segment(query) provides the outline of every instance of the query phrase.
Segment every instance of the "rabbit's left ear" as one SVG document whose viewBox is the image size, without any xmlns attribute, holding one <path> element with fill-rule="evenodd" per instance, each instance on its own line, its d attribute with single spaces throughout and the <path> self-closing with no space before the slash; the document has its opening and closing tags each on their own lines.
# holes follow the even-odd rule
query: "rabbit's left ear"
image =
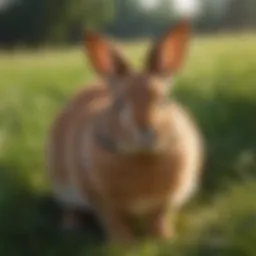
<svg viewBox="0 0 256 256">
<path fill-rule="evenodd" d="M 91 62 L 94 68 L 99 74 L 103 76 L 124 75 L 130 71 L 130 67 L 119 52 L 112 46 L 110 44 L 107 40 L 98 34 L 91 32 L 87 32 L 85 35 L 85 39 L 84 43 L 88 54 L 89 59 Z"/>
<path fill-rule="evenodd" d="M 181 21 L 172 29 L 162 36 L 158 42 L 154 45 L 152 50 L 150 51 L 146 65 L 146 68 L 149 73 L 160 75 L 169 75 L 173 72 L 177 71 L 180 67 L 184 58 L 186 50 L 189 37 L 190 27 L 188 21 Z"/>
</svg>

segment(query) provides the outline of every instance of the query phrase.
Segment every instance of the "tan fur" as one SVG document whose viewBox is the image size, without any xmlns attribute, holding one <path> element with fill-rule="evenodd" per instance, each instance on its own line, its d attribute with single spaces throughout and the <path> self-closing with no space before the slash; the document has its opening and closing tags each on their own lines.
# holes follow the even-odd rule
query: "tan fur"
<svg viewBox="0 0 256 256">
<path fill-rule="evenodd" d="M 164 238 L 172 235 L 172 228 L 167 224 L 166 213 L 176 211 L 193 195 L 198 184 L 202 162 L 202 145 L 200 136 L 191 118 L 178 104 L 172 101 L 168 105 L 162 102 L 167 93 L 165 82 L 156 75 L 147 73 L 125 75 L 123 67 L 121 76 L 117 75 L 112 85 L 115 88 L 108 89 L 105 82 L 89 87 L 74 97 L 56 119 L 51 130 L 48 151 L 48 158 L 51 181 L 56 198 L 66 207 L 70 209 L 77 207 L 93 210 L 99 219 L 111 239 L 118 241 L 125 241 L 132 240 L 133 236 L 130 219 L 147 220 L 148 234 Z M 97 135 L 99 134 L 115 143 L 116 149 L 112 150 L 105 147 Z M 142 150 L 143 140 L 147 130 L 152 131 L 153 137 L 149 139 L 150 143 Z M 109 68 L 110 62 L 106 61 L 106 53 L 103 61 L 100 65 L 100 69 L 105 75 L 108 71 L 104 69 L 104 63 L 108 63 L 107 68 Z M 124 102 L 123 110 L 115 108 L 115 102 L 118 99 Z M 95 55 L 94 64 L 98 62 L 101 55 Z"/>
</svg>

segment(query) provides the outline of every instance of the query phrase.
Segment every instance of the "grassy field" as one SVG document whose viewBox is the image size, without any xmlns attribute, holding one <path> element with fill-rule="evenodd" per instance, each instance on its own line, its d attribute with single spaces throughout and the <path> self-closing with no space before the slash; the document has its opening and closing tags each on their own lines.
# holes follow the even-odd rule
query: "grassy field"
<svg viewBox="0 0 256 256">
<path fill-rule="evenodd" d="M 204 134 L 207 148 L 207 158 L 201 192 L 181 214 L 177 223 L 179 231 L 177 239 L 167 244 L 146 243 L 140 246 L 123 252 L 102 246 L 102 235 L 94 225 L 86 226 L 85 230 L 69 233 L 60 231 L 58 227 L 58 209 L 48 198 L 48 189 L 43 158 L 44 143 L 49 125 L 59 109 L 76 90 L 92 80 L 94 76 L 81 49 L 53 50 L 30 52 L 0 53 L 0 255 L 17 256 L 93 255 L 130 256 L 184 255 L 209 256 L 213 255 L 252 256 L 256 254 L 256 205 L 255 201 L 256 187 L 256 36 L 250 35 L 226 36 L 211 38 L 198 38 L 192 42 L 190 54 L 186 65 L 177 78 L 175 87 L 172 94 L 187 106 L 196 118 Z M 146 43 L 124 45 L 127 54 L 135 66 L 139 66 L 146 50 Z"/>
</svg>

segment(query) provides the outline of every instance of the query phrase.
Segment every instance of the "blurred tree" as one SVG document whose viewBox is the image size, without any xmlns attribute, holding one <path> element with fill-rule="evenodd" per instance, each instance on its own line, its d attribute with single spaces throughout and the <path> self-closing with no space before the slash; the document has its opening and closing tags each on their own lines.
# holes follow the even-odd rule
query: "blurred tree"
<svg viewBox="0 0 256 256">
<path fill-rule="evenodd" d="M 238 0 L 230 0 L 228 8 L 225 16 L 223 20 L 222 26 L 234 30 L 239 30 L 243 29 L 256 27 L 256 1 L 254 0 L 246 0 L 242 1 Z"/>
<path fill-rule="evenodd" d="M 149 8 L 146 0 L 40 0 L 6 0 L 5 4 L 0 5 L 0 44 L 11 47 L 16 45 L 23 44 L 31 46 L 35 46 L 47 43 L 51 43 L 58 44 L 72 42 L 77 42 L 81 36 L 81 32 L 85 27 L 101 29 L 105 29 L 107 32 L 119 37 L 133 37 L 154 36 L 160 33 L 177 17 L 172 9 L 171 0 L 158 0 Z M 198 31 L 202 31 L 213 32 L 217 30 L 232 29 L 256 28 L 256 0 L 197 0 L 202 3 L 203 9 L 203 14 L 197 19 L 198 25 Z"/>
<path fill-rule="evenodd" d="M 164 0 L 158 1 L 154 8 L 146 8 L 142 5 L 140 1 L 134 0 L 114 0 L 115 16 L 114 20 L 108 28 L 108 32 L 109 32 L 117 36 L 126 37 L 149 36 L 159 34 L 165 27 L 169 25 L 173 15 L 172 14 L 170 0 Z"/>
<path fill-rule="evenodd" d="M 74 1 L 66 0 L 16 0 L 11 3 L 8 8 L 3 9 L 0 14 L 0 43 L 4 45 L 27 44 L 32 46 L 48 42 L 52 42 L 56 43 L 68 39 L 71 34 L 70 32 L 75 30 L 80 31 L 84 25 L 100 27 L 112 18 L 111 0 L 106 1 L 102 0 L 72 0 Z M 76 33 L 73 33 L 73 38 Z"/>
<path fill-rule="evenodd" d="M 242 0 L 200 0 L 202 4 L 203 8 L 203 14 L 198 21 L 199 29 L 200 31 L 204 31 L 213 32 L 217 30 L 230 30 L 237 31 L 242 29 L 251 28 L 256 28 L 256 0 L 246 0 L 240 1 Z"/>
</svg>

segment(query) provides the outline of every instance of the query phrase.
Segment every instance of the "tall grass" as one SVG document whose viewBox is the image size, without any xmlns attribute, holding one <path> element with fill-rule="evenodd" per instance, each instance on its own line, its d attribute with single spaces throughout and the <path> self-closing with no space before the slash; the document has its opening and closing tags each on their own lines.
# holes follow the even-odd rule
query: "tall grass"
<svg viewBox="0 0 256 256">
<path fill-rule="evenodd" d="M 171 95 L 179 99 L 194 115 L 205 138 L 207 155 L 201 192 L 182 213 L 177 224 L 179 228 L 178 239 L 168 244 L 147 243 L 121 252 L 112 248 L 102 248 L 102 233 L 93 225 L 85 225 L 85 229 L 71 233 L 62 232 L 59 228 L 59 211 L 55 204 L 49 200 L 48 185 L 45 173 L 44 160 L 44 145 L 49 126 L 57 112 L 78 88 L 93 80 L 94 75 L 81 49 L 63 50 L 47 50 L 35 52 L 0 53 L 0 209 L 0 253 L 7 256 L 18 255 L 114 255 L 145 256 L 173 255 L 255 255 L 256 247 L 256 204 L 254 200 L 256 192 L 256 117 L 256 37 L 251 35 L 194 39 L 188 60 L 182 72 L 177 76 Z M 124 46 L 126 53 L 137 68 L 141 64 L 148 44 L 139 43 Z"/>
</svg>

